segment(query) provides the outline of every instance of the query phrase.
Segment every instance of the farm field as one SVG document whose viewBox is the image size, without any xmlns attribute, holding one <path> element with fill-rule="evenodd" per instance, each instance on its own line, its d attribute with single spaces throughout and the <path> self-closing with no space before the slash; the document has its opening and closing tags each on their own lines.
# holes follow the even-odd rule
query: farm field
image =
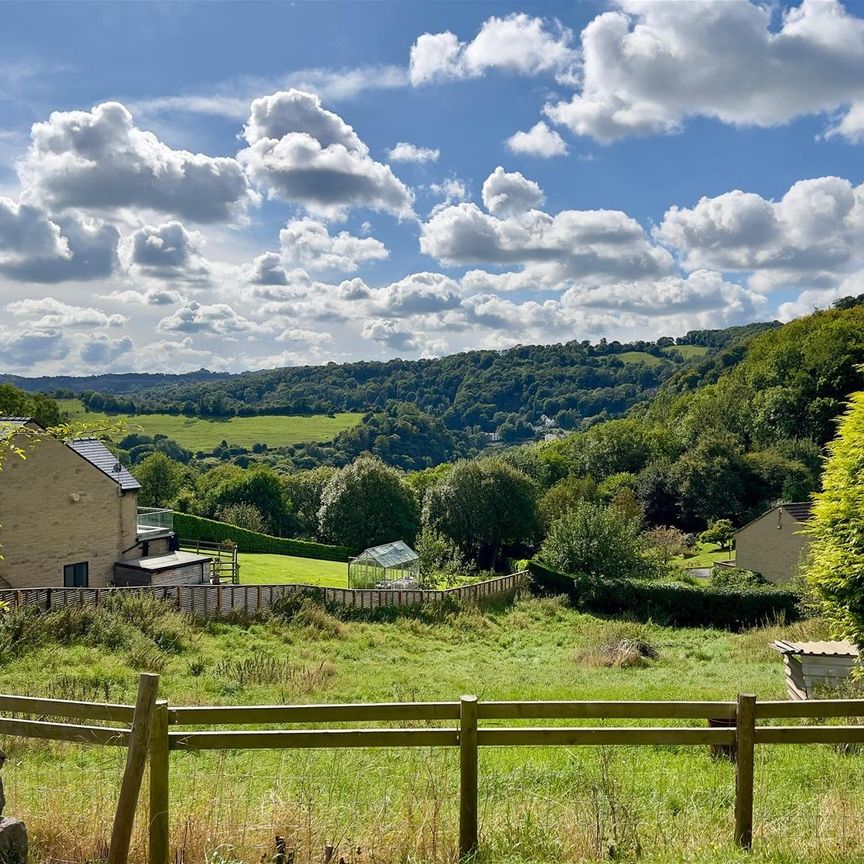
<svg viewBox="0 0 864 864">
<path fill-rule="evenodd" d="M 3 619 L 0 691 L 117 701 L 132 700 L 138 667 L 159 668 L 163 695 L 176 704 L 245 704 L 457 699 L 464 692 L 486 699 L 733 699 L 738 692 L 756 692 L 760 698 L 785 698 L 781 660 L 768 646 L 774 638 L 818 638 L 824 634 L 816 622 L 736 634 L 706 629 L 681 630 L 599 619 L 572 611 L 557 600 L 527 599 L 483 611 L 472 608 L 374 623 L 341 621 L 315 606 L 296 608 L 286 620 L 273 618 L 246 625 L 223 623 L 196 626 L 172 612 L 56 613 L 13 647 L 9 640 L 13 619 Z M 711 758 L 706 747 L 484 748 L 480 756 L 481 860 L 505 864 L 552 864 L 589 861 L 792 864 L 839 864 L 864 858 L 864 756 L 816 745 L 757 748 L 754 851 L 748 856 L 731 845 L 734 765 Z M 274 834 L 285 836 L 298 864 L 320 864 L 325 843 L 335 844 L 346 862 L 456 864 L 458 763 L 456 750 L 263 751 L 172 755 L 172 860 L 228 863 L 270 860 Z M 83 862 L 104 856 L 125 750 L 4 739 L 7 812 L 25 818 L 31 833 L 31 861 Z M 655 660 L 610 661 L 609 648 L 640 639 L 658 652 Z M 131 861 L 145 864 L 146 808 L 138 818 Z"/>
<path fill-rule="evenodd" d="M 693 345 L 675 345 L 664 348 L 664 353 L 671 354 L 675 352 L 679 353 L 687 360 L 703 356 L 708 353 L 709 349 L 705 346 Z"/>
<path fill-rule="evenodd" d="M 272 448 L 304 442 L 324 443 L 333 439 L 338 433 L 359 423 L 362 415 L 358 413 L 340 413 L 331 417 L 325 415 L 295 416 L 269 415 L 250 417 L 235 417 L 224 420 L 216 420 L 167 414 L 119 415 L 85 411 L 78 399 L 57 400 L 62 410 L 68 413 L 71 421 L 124 421 L 127 432 L 141 431 L 148 435 L 164 434 L 190 450 L 211 450 L 225 440 L 230 444 L 247 448 L 260 442 Z"/>
<path fill-rule="evenodd" d="M 636 351 L 629 351 L 618 354 L 612 356 L 624 363 L 643 363 L 647 366 L 651 367 L 670 362 L 646 352 Z"/>
<path fill-rule="evenodd" d="M 239 553 L 240 577 L 241 584 L 269 584 L 298 583 L 329 587 L 347 587 L 347 563 L 305 558 L 275 554 L 255 553 Z"/>
</svg>

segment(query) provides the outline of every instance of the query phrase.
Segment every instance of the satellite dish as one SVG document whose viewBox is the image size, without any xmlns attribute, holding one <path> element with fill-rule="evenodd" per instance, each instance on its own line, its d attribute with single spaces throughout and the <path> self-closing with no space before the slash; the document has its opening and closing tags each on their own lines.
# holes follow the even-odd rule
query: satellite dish
<svg viewBox="0 0 864 864">
<path fill-rule="evenodd" d="M 121 464 L 122 463 L 116 462 L 113 467 L 113 472 L 118 474 L 122 472 L 123 468 Z"/>
</svg>

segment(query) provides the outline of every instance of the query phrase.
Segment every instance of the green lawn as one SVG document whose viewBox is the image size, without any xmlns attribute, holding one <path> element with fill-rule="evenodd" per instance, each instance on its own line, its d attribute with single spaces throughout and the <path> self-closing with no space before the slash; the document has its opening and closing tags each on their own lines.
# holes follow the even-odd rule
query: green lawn
<svg viewBox="0 0 864 864">
<path fill-rule="evenodd" d="M 708 353 L 708 347 L 695 345 L 676 345 L 668 346 L 662 350 L 666 353 L 671 354 L 674 352 L 678 352 L 687 360 L 703 356 Z"/>
<path fill-rule="evenodd" d="M 722 550 L 715 544 L 697 543 L 695 554 L 687 556 L 677 556 L 671 560 L 677 566 L 684 568 L 694 568 L 711 567 L 716 561 L 725 561 L 734 558 L 734 552 L 730 554 L 729 550 Z"/>
<path fill-rule="evenodd" d="M 684 630 L 603 620 L 577 613 L 555 600 L 526 599 L 497 610 L 450 610 L 445 617 L 403 617 L 380 623 L 339 620 L 318 607 L 299 608 L 292 618 L 194 625 L 169 610 L 153 618 L 141 613 L 122 621 L 57 611 L 45 633 L 18 628 L 28 642 L 9 641 L 12 624 L 1 621 L 0 691 L 117 702 L 134 699 L 137 669 L 159 668 L 162 695 L 175 704 L 246 704 L 450 700 L 474 692 L 483 700 L 629 699 L 731 700 L 740 692 L 754 692 L 761 698 L 785 698 L 782 659 L 768 647 L 773 639 L 824 638 L 815 624 L 771 628 L 738 635 L 707 629 Z M 864 755 L 822 745 L 757 747 L 754 851 L 748 855 L 732 847 L 734 765 L 711 757 L 706 746 L 482 748 L 479 766 L 481 859 L 488 864 L 553 864 L 608 861 L 648 864 L 840 864 L 864 860 Z M 270 861 L 274 835 L 284 836 L 298 864 L 321 864 L 325 843 L 336 843 L 347 864 L 455 864 L 458 815 L 459 753 L 454 749 L 420 748 L 172 753 L 171 760 L 171 860 L 217 864 Z M 7 812 L 27 821 L 33 864 L 59 860 L 76 864 L 104 858 L 125 750 L 3 737 Z M 641 640 L 657 651 L 656 659 L 625 666 L 608 664 L 606 647 Z M 143 789 L 130 863 L 146 864 L 147 789 Z"/>
<path fill-rule="evenodd" d="M 648 366 L 656 366 L 668 361 L 664 360 L 646 352 L 634 351 L 628 351 L 614 355 L 609 355 L 615 357 L 625 363 L 643 363 Z"/>
<path fill-rule="evenodd" d="M 224 420 L 192 418 L 167 414 L 107 415 L 101 412 L 86 412 L 79 400 L 58 400 L 62 410 L 67 411 L 72 421 L 87 421 L 122 420 L 126 425 L 126 432 L 140 431 L 148 435 L 163 434 L 175 440 L 183 446 L 194 451 L 212 449 L 225 439 L 230 444 L 247 448 L 259 442 L 271 447 L 277 447 L 304 442 L 322 443 L 332 440 L 338 433 L 359 423 L 363 415 L 358 413 L 341 413 L 330 417 L 326 415 L 295 416 L 269 415 L 250 417 L 236 417 Z"/>
<path fill-rule="evenodd" d="M 304 558 L 274 554 L 239 553 L 240 584 L 273 584 L 296 583 L 333 587 L 347 587 L 347 563 Z"/>
</svg>

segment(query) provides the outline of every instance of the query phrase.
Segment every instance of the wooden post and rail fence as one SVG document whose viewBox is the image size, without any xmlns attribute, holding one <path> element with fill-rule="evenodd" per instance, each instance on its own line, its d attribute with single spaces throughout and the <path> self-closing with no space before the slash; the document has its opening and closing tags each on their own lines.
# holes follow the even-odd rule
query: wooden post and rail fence
<svg viewBox="0 0 864 864">
<path fill-rule="evenodd" d="M 0 713 L 121 724 L 113 727 L 0 717 L 0 736 L 15 736 L 127 748 L 127 757 L 116 810 L 108 858 L 109 864 L 126 864 L 145 767 L 149 761 L 149 864 L 170 864 L 169 820 L 171 752 L 229 751 L 275 749 L 452 747 L 459 749 L 459 859 L 470 859 L 478 850 L 479 750 L 486 747 L 543 746 L 733 746 L 736 760 L 733 840 L 739 847 L 750 848 L 753 840 L 755 746 L 864 743 L 864 725 L 761 725 L 757 722 L 864 717 L 864 699 L 792 701 L 758 701 L 754 695 L 740 695 L 736 701 L 482 701 L 470 695 L 453 702 L 255 706 L 175 707 L 158 698 L 158 675 L 141 675 L 135 706 L 0 695 Z M 725 726 L 590 726 L 484 725 L 484 721 L 616 720 L 726 721 Z M 332 728 L 201 729 L 208 726 L 283 726 L 330 724 Z M 346 728 L 339 724 L 404 724 L 400 726 Z M 447 723 L 446 727 L 417 727 L 418 723 Z M 196 727 L 188 732 L 177 727 Z"/>
</svg>

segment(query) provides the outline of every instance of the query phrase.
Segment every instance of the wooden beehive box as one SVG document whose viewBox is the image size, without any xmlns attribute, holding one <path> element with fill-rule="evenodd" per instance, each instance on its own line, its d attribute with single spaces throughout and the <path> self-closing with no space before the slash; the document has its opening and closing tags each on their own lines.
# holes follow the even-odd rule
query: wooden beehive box
<svg viewBox="0 0 864 864">
<path fill-rule="evenodd" d="M 849 679 L 853 669 L 858 663 L 859 652 L 856 646 L 846 641 L 790 642 L 778 640 L 771 644 L 773 648 L 783 655 L 785 669 L 787 689 L 791 700 L 804 700 L 816 697 L 819 691 L 842 687 Z"/>
</svg>

